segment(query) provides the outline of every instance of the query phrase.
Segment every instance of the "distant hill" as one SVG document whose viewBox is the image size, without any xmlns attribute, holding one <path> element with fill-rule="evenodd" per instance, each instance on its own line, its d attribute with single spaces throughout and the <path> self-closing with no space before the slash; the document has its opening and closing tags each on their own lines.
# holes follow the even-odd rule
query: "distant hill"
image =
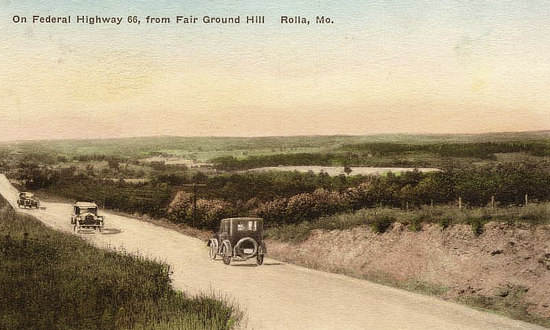
<svg viewBox="0 0 550 330">
<path fill-rule="evenodd" d="M 161 136 L 84 140 L 45 140 L 4 142 L 0 143 L 0 148 L 24 152 L 41 152 L 62 155 L 90 155 L 99 154 L 126 157 L 144 157 L 161 155 L 201 159 L 205 160 L 216 156 L 239 153 L 243 155 L 302 152 L 326 152 L 340 148 L 344 145 L 378 142 L 417 144 L 439 143 L 443 142 L 456 143 L 491 142 L 546 140 L 550 141 L 550 131 L 488 133 L 484 134 L 383 134 L 356 136 L 338 135 L 245 137 L 193 137 Z"/>
</svg>

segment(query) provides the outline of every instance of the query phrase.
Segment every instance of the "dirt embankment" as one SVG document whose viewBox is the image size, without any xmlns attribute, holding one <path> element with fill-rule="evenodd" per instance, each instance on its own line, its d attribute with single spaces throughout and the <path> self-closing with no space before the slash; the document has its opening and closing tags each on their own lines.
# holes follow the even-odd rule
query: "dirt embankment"
<svg viewBox="0 0 550 330">
<path fill-rule="evenodd" d="M 550 226 L 530 226 L 523 224 L 492 223 L 486 225 L 483 233 L 476 237 L 468 225 L 456 225 L 446 229 L 434 224 L 425 224 L 420 232 L 412 232 L 401 224 L 397 223 L 384 234 L 376 234 L 367 228 L 355 228 L 351 230 L 315 231 L 307 241 L 295 245 L 271 241 L 268 246 L 270 255 L 278 259 L 321 270 L 346 274 L 397 286 L 431 293 L 448 299 L 498 310 L 515 318 L 534 321 L 550 326 Z"/>
</svg>

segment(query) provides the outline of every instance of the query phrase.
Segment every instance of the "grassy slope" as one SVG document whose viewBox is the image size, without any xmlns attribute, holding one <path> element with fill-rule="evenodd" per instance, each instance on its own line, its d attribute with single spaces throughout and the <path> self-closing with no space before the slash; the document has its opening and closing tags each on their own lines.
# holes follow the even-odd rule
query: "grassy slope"
<svg viewBox="0 0 550 330">
<path fill-rule="evenodd" d="M 307 240 L 312 230 L 316 229 L 329 230 L 344 230 L 362 226 L 369 226 L 375 233 L 382 233 L 395 222 L 403 223 L 412 231 L 420 230 L 422 223 L 435 223 L 444 228 L 457 224 L 466 224 L 470 225 L 474 234 L 478 235 L 483 232 L 483 226 L 490 221 L 498 221 L 512 223 L 518 222 L 535 225 L 550 224 L 550 202 L 536 204 L 531 204 L 526 207 L 490 208 L 490 207 L 466 208 L 460 209 L 454 206 L 426 206 L 420 209 L 408 211 L 399 209 L 385 208 L 378 208 L 362 209 L 354 213 L 343 213 L 320 218 L 312 222 L 304 222 L 299 224 L 282 226 L 268 229 L 266 233 L 268 238 L 285 242 L 297 243 Z"/>
<path fill-rule="evenodd" d="M 230 329 L 241 317 L 239 311 L 225 303 L 207 296 L 189 297 L 172 289 L 169 265 L 124 253 L 98 249 L 76 237 L 51 230 L 33 218 L 16 214 L 11 209 L 3 204 L 0 214 L 0 329 L 125 329 L 129 328 L 204 329 Z"/>
</svg>

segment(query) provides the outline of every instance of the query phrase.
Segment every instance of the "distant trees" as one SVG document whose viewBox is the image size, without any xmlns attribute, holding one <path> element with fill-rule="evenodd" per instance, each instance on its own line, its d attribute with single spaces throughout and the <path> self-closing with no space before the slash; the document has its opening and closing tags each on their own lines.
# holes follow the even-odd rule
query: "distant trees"
<svg viewBox="0 0 550 330">
<path fill-rule="evenodd" d="M 310 166 L 314 165 L 323 166 L 430 166 L 447 166 L 456 161 L 466 161 L 470 159 L 475 159 L 489 161 L 495 161 L 497 158 L 496 154 L 521 152 L 540 157 L 550 157 L 550 142 L 543 140 L 529 140 L 526 141 L 488 142 L 476 143 L 472 142 L 466 143 L 420 143 L 416 144 L 400 143 L 371 143 L 349 144 L 325 153 L 293 153 L 252 156 L 241 159 L 231 156 L 214 158 L 212 162 L 217 169 L 229 171 L 282 165 L 291 166 Z M 402 156 L 415 154 L 424 156 L 428 154 L 434 157 L 416 157 L 411 160 L 405 160 Z"/>
<path fill-rule="evenodd" d="M 22 163 L 13 176 L 23 182 L 27 189 L 44 191 L 76 200 L 93 200 L 109 208 L 132 213 L 136 212 L 156 217 L 167 217 L 176 222 L 185 223 L 200 228 L 216 228 L 221 217 L 255 215 L 265 218 L 267 226 L 274 226 L 281 223 L 289 224 L 310 221 L 323 216 L 377 206 L 413 208 L 423 205 L 454 203 L 460 196 L 464 206 L 484 206 L 491 202 L 492 197 L 502 205 L 519 205 L 525 203 L 525 193 L 533 202 L 550 200 L 550 173 L 546 161 L 535 164 L 511 163 L 502 163 L 495 165 L 470 165 L 438 172 L 423 173 L 418 171 L 405 172 L 399 175 L 390 173 L 384 176 L 330 176 L 326 173 L 273 172 L 257 173 L 229 173 L 218 175 L 207 175 L 203 173 L 178 172 L 171 169 L 154 173 L 150 182 L 137 184 L 102 179 L 92 166 L 78 170 L 75 166 L 60 168 L 51 168 L 31 162 Z M 205 187 L 197 190 L 196 201 L 187 193 L 176 193 L 181 184 L 204 183 Z M 123 165 L 117 173 L 132 171 Z"/>
<path fill-rule="evenodd" d="M 203 229 L 215 229 L 219 224 L 219 220 L 226 217 L 232 216 L 234 211 L 231 204 L 222 200 L 194 199 L 197 197 L 192 194 L 181 191 L 176 194 L 176 195 L 168 207 L 167 215 L 173 222 L 180 223 L 184 223 L 193 227 Z"/>
</svg>

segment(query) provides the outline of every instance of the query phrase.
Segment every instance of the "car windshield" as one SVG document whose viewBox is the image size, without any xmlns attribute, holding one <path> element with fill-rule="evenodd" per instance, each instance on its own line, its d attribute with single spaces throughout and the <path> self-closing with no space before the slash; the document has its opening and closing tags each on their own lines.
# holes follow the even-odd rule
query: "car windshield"
<svg viewBox="0 0 550 330">
<path fill-rule="evenodd" d="M 245 221 L 239 221 L 237 224 L 237 231 L 256 231 L 257 229 L 257 221 L 252 220 L 249 220 Z"/>
<path fill-rule="evenodd" d="M 97 212 L 97 208 L 89 207 L 91 208 L 86 208 L 76 207 L 75 213 L 78 214 L 89 213 L 96 214 Z"/>
</svg>

